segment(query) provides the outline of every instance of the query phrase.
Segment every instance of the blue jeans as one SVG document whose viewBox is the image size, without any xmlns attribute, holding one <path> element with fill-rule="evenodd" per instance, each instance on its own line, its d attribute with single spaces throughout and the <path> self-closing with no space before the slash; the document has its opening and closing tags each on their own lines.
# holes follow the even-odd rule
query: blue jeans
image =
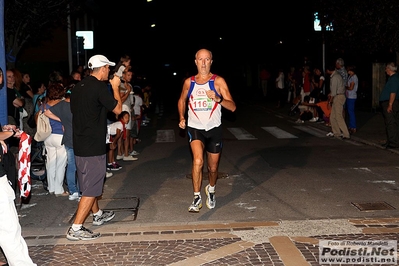
<svg viewBox="0 0 399 266">
<path fill-rule="evenodd" d="M 356 129 L 356 122 L 355 109 L 355 105 L 356 99 L 352 99 L 348 98 L 346 100 L 346 105 L 349 118 L 349 128 Z"/>
<path fill-rule="evenodd" d="M 74 152 L 73 148 L 66 146 L 65 146 L 67 153 L 67 163 L 66 176 L 69 193 L 72 194 L 76 192 L 80 193 L 78 186 L 76 174 L 76 166 Z"/>
</svg>

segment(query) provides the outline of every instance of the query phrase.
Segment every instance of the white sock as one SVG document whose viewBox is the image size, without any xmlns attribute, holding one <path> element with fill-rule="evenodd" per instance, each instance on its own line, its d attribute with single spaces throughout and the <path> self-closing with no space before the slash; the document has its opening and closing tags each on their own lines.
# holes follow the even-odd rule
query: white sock
<svg viewBox="0 0 399 266">
<path fill-rule="evenodd" d="M 72 224 L 72 229 L 75 231 L 81 230 L 80 229 L 82 226 L 82 224 Z"/>
<path fill-rule="evenodd" d="M 95 216 L 100 216 L 104 213 L 103 212 L 100 208 L 98 212 L 93 214 Z"/>
<path fill-rule="evenodd" d="M 214 193 L 215 191 L 215 186 L 213 186 L 209 185 L 209 192 L 210 192 Z"/>
<path fill-rule="evenodd" d="M 200 192 L 194 192 L 194 197 L 197 196 L 201 198 L 201 196 Z"/>
</svg>

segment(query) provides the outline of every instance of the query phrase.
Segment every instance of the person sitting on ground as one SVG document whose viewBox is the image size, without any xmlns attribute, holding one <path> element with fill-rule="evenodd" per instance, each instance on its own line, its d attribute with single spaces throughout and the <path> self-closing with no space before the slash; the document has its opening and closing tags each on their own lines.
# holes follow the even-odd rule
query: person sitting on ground
<svg viewBox="0 0 399 266">
<path fill-rule="evenodd" d="M 331 107 L 329 104 L 328 98 L 322 94 L 320 95 L 320 99 L 318 102 L 316 99 L 309 97 L 311 96 L 305 96 L 304 98 L 304 102 L 301 104 L 306 107 L 308 108 L 301 107 L 304 109 L 301 111 L 299 119 L 295 122 L 300 123 L 302 123 L 307 120 L 311 122 L 327 122 L 331 112 Z"/>
</svg>

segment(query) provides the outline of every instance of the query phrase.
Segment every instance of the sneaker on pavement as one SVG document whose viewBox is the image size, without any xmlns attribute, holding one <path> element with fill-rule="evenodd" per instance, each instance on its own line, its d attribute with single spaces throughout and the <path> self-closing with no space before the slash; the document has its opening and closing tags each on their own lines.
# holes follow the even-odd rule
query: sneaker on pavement
<svg viewBox="0 0 399 266">
<path fill-rule="evenodd" d="M 111 172 L 106 172 L 106 178 L 109 178 L 113 176 L 113 173 Z"/>
<path fill-rule="evenodd" d="M 93 225 L 101 225 L 111 220 L 115 217 L 115 213 L 112 211 L 103 211 L 103 214 L 101 215 L 94 215 L 93 218 Z"/>
<path fill-rule="evenodd" d="M 134 149 L 130 154 L 131 156 L 135 156 L 140 154 L 136 151 Z"/>
<path fill-rule="evenodd" d="M 335 135 L 331 132 L 330 132 L 325 135 L 328 137 L 333 137 Z"/>
<path fill-rule="evenodd" d="M 93 240 L 98 238 L 99 236 L 100 238 L 100 233 L 95 233 L 92 231 L 82 226 L 81 227 L 78 231 L 74 231 L 71 226 L 67 233 L 66 238 L 69 240 L 75 241 L 82 240 Z"/>
<path fill-rule="evenodd" d="M 107 170 L 113 171 L 117 171 L 123 168 L 121 167 L 123 166 L 118 165 L 120 164 L 113 163 L 112 164 L 108 164 L 107 166 Z"/>
<path fill-rule="evenodd" d="M 122 160 L 124 156 L 122 155 L 117 155 L 116 158 L 116 160 Z"/>
<path fill-rule="evenodd" d="M 129 156 L 124 156 L 123 159 L 123 161 L 135 161 L 139 159 L 137 157 Z"/>
<path fill-rule="evenodd" d="M 211 209 L 215 208 L 216 202 L 215 196 L 215 192 L 210 192 L 209 189 L 210 185 L 208 184 L 205 188 L 206 196 L 207 194 L 206 206 L 210 209 Z"/>
<path fill-rule="evenodd" d="M 299 119 L 294 122 L 296 123 L 304 123 L 304 120 Z"/>
<path fill-rule="evenodd" d="M 78 192 L 74 192 L 73 194 L 69 195 L 69 200 L 71 201 L 79 199 L 79 197 L 80 197 Z"/>
<path fill-rule="evenodd" d="M 201 197 L 197 196 L 195 196 L 191 205 L 189 206 L 188 210 L 189 212 L 193 212 L 198 213 L 199 211 L 202 207 L 202 202 Z"/>
<path fill-rule="evenodd" d="M 318 121 L 318 117 L 314 117 L 309 120 L 311 122 L 317 122 Z"/>
</svg>

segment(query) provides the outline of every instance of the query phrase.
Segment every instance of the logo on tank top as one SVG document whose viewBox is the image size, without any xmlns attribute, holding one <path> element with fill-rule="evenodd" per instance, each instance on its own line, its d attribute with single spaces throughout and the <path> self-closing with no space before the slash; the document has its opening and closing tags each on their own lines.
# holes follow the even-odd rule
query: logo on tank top
<svg viewBox="0 0 399 266">
<path fill-rule="evenodd" d="M 197 96 L 203 97 L 206 96 L 206 90 L 203 88 L 199 88 L 198 90 L 197 88 L 196 95 Z"/>
</svg>

